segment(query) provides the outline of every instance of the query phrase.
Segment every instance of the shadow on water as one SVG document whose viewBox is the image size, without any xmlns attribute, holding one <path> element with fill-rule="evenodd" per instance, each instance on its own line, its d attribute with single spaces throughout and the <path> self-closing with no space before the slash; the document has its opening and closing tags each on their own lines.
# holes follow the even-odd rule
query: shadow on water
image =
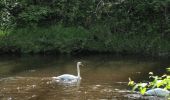
<svg viewBox="0 0 170 100">
<path fill-rule="evenodd" d="M 160 75 L 166 72 L 165 68 L 170 66 L 170 62 L 166 59 L 157 59 L 141 57 L 131 56 L 132 57 L 126 56 L 98 55 L 86 56 L 75 56 L 77 57 L 62 55 L 64 56 L 25 56 L 21 57 L 13 56 L 1 56 L 0 59 L 0 99 L 5 100 L 56 100 L 69 99 L 73 100 L 100 99 L 111 99 L 122 100 L 124 95 L 131 92 L 127 88 L 128 77 L 131 77 L 132 79 L 137 81 L 147 79 L 148 75 L 148 72 L 152 71 L 153 72 Z M 82 80 L 80 84 L 71 86 L 58 84 L 53 82 L 51 77 L 56 76 L 67 73 L 76 75 L 77 74 L 75 65 L 77 61 L 82 61 L 85 66 L 80 68 L 81 70 L 81 74 Z"/>
</svg>

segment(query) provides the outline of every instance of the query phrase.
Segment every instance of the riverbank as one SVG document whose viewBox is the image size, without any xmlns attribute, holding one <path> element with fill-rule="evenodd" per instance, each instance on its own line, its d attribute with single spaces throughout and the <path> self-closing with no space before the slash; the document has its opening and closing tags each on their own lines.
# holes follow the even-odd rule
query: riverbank
<svg viewBox="0 0 170 100">
<path fill-rule="evenodd" d="M 108 27 L 100 25 L 96 26 L 92 26 L 92 27 L 88 29 L 81 27 L 76 26 L 70 27 L 65 27 L 61 25 L 52 25 L 54 26 L 45 27 L 23 28 L 13 29 L 5 31 L 1 31 L 0 34 L 0 49 L 1 53 L 11 53 L 30 54 L 34 54 L 41 53 L 46 54 L 50 53 L 54 54 L 59 53 L 65 53 L 70 54 L 75 53 L 73 54 L 84 52 L 110 53 L 137 54 L 156 56 L 170 56 L 170 40 L 166 37 L 161 36 L 161 34 L 144 34 L 134 33 L 130 32 L 122 34 L 116 33 L 111 32 L 111 31 Z"/>
<path fill-rule="evenodd" d="M 147 1 L 145 0 L 117 0 L 119 1 L 99 0 L 85 1 L 79 0 L 67 1 L 69 0 L 55 1 L 40 1 L 34 0 L 32 1 L 24 0 L 22 1 L 6 1 L 0 2 L 0 12 L 2 16 L 0 16 L 0 31 L 0 41 L 0 52 L 3 53 L 35 54 L 39 53 L 46 54 L 54 54 L 58 53 L 75 54 L 85 52 L 101 53 L 128 54 L 134 54 L 154 56 L 170 56 L 170 12 L 168 11 L 170 2 L 167 0 L 166 1 L 152 0 Z"/>
</svg>

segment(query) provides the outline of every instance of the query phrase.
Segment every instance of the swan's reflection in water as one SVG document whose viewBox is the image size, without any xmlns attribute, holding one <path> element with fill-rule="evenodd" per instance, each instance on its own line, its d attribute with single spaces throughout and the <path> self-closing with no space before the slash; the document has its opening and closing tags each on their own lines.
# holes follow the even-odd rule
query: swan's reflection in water
<svg viewBox="0 0 170 100">
<path fill-rule="evenodd" d="M 7 77 L 9 78 L 4 78 L 0 79 L 0 100 L 23 100 L 24 97 L 24 100 L 28 100 L 32 99 L 30 100 L 35 99 L 35 100 L 39 98 L 49 98 L 44 100 L 55 100 L 57 96 L 57 98 L 58 98 L 62 97 L 63 99 L 62 95 L 71 95 L 77 98 L 79 91 L 81 80 L 78 81 L 73 83 L 61 83 L 57 82 L 57 83 L 50 77 Z"/>
<path fill-rule="evenodd" d="M 91 57 L 83 58 L 83 61 L 86 67 L 82 67 L 81 72 L 82 80 L 79 82 L 73 84 L 69 84 L 57 83 L 53 81 L 52 77 L 60 75 L 64 73 L 68 73 L 76 75 L 75 68 L 75 62 L 80 61 L 80 58 L 74 58 L 64 57 L 58 58 L 43 56 L 45 57 L 27 57 L 21 58 L 23 57 L 17 59 L 16 57 L 9 59 L 4 60 L 4 57 L 0 59 L 0 100 L 89 100 L 96 100 L 100 99 L 111 100 L 128 100 L 122 96 L 129 93 L 127 85 L 128 77 L 130 77 L 135 80 L 136 79 L 140 79 L 142 80 L 148 77 L 148 72 L 161 69 L 166 63 L 160 64 L 162 63 L 147 60 L 141 61 L 143 60 L 122 58 L 103 56 L 95 56 Z M 169 66 L 169 61 L 166 66 Z M 162 73 L 159 71 L 160 75 Z"/>
<path fill-rule="evenodd" d="M 80 100 L 90 98 L 92 99 L 98 97 L 96 98 L 101 98 L 101 95 L 110 97 L 113 95 L 114 91 L 112 87 L 107 84 L 103 85 L 92 85 L 82 84 L 81 86 L 81 80 L 78 81 L 70 84 L 70 83 L 57 83 L 50 77 L 7 77 L 9 78 L 4 78 L 0 80 L 0 99 L 3 100 L 40 100 L 38 99 L 45 100 L 56 100 L 56 98 L 59 100 L 65 99 L 69 99 Z M 109 98 L 107 97 L 102 97 L 105 98 Z"/>
<path fill-rule="evenodd" d="M 79 88 L 80 86 L 81 80 L 80 79 L 73 82 L 67 82 L 57 81 L 52 79 L 52 83 L 55 84 L 66 87 L 75 87 Z"/>
<path fill-rule="evenodd" d="M 7 77 L 9 78 L 4 78 L 0 80 L 0 100 L 57 100 L 83 100 L 92 99 L 96 100 L 96 98 L 99 99 L 105 99 L 122 100 L 127 100 L 122 96 L 130 93 L 131 92 L 125 89 L 124 90 L 120 89 L 112 88 L 115 87 L 111 85 L 106 83 L 104 84 L 82 84 L 80 80 L 76 82 L 71 84 L 69 83 L 59 83 L 51 79 L 53 78 L 50 77 Z M 125 86 L 128 84 L 124 82 L 115 82 L 117 83 L 113 83 L 113 85 Z"/>
</svg>

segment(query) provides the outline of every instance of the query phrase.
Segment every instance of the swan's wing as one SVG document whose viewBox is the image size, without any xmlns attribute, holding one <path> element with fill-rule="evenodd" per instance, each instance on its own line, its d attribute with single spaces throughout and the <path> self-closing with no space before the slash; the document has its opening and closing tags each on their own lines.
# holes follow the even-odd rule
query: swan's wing
<svg viewBox="0 0 170 100">
<path fill-rule="evenodd" d="M 72 75 L 68 74 L 64 74 L 56 77 L 51 77 L 53 78 L 55 82 L 63 84 L 70 84 L 68 85 L 75 83 L 79 83 L 81 78 L 80 78 L 77 76 Z"/>
<path fill-rule="evenodd" d="M 53 77 L 53 79 L 63 81 L 69 81 L 77 79 L 79 77 L 72 75 L 68 74 L 64 74 L 56 77 Z"/>
<path fill-rule="evenodd" d="M 78 77 L 70 74 L 64 74 L 59 76 L 58 77 L 58 78 L 62 78 L 67 79 L 67 78 L 72 79 L 74 79 Z"/>
</svg>

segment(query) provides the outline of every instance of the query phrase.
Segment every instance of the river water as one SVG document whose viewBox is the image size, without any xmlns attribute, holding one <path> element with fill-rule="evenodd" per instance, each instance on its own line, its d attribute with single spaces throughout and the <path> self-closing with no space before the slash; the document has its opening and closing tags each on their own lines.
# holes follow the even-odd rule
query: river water
<svg viewBox="0 0 170 100">
<path fill-rule="evenodd" d="M 147 57 L 131 56 L 132 57 L 127 56 L 123 56 L 117 55 L 118 56 L 108 55 L 102 55 L 80 56 L 70 56 L 64 55 L 56 56 L 58 55 L 52 56 L 11 56 L 1 56 L 0 59 L 0 100 L 96 100 L 101 99 L 108 100 L 128 100 L 124 96 L 130 92 L 130 88 L 127 86 L 129 77 L 136 81 L 144 80 L 148 78 L 148 73 L 152 71 L 156 74 L 161 75 L 165 73 L 168 66 L 170 67 L 170 63 L 168 59 L 162 59 L 160 58 L 156 59 Z M 82 78 L 81 82 L 75 85 L 67 85 L 59 84 L 53 81 L 51 77 L 56 76 L 67 73 L 68 74 L 72 74 L 77 75 L 76 64 L 79 60 L 85 65 L 80 68 L 81 72 L 81 76 Z"/>
</svg>

